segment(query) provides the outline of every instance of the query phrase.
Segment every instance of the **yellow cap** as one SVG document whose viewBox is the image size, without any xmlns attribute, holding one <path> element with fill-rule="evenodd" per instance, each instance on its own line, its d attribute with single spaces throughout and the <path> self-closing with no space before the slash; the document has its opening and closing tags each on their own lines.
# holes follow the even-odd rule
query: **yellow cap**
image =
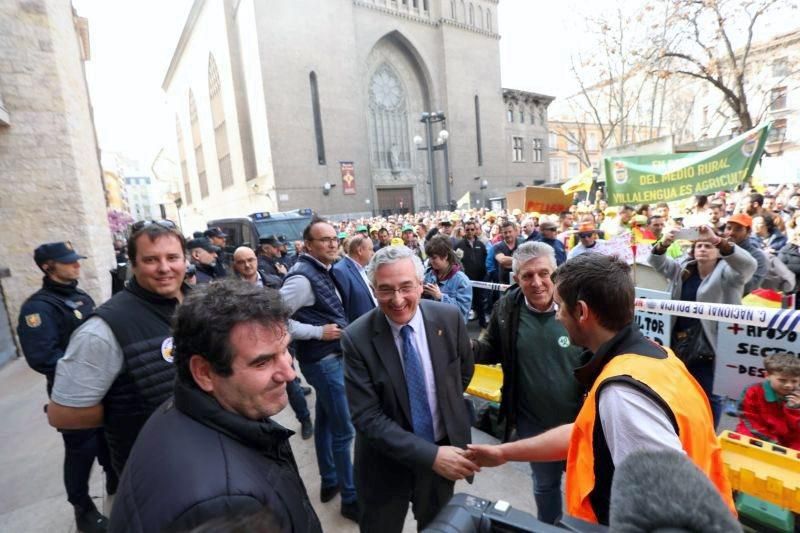
<svg viewBox="0 0 800 533">
<path fill-rule="evenodd" d="M 404 241 L 401 239 L 403 238 L 395 237 L 391 239 L 391 245 L 394 246 L 400 246 L 404 245 Z"/>
</svg>

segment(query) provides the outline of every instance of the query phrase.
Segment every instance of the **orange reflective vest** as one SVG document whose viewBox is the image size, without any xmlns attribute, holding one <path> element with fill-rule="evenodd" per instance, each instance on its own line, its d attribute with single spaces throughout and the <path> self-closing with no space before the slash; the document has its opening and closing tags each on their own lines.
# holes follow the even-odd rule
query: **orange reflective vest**
<svg viewBox="0 0 800 533">
<path fill-rule="evenodd" d="M 567 457 L 566 484 L 567 514 L 591 522 L 599 522 L 589 497 L 595 487 L 595 470 L 596 450 L 593 445 L 594 425 L 598 420 L 596 391 L 609 379 L 625 376 L 641 383 L 657 394 L 669 407 L 678 427 L 678 436 L 686 454 L 701 471 L 705 473 L 716 487 L 732 512 L 736 514 L 730 485 L 724 470 L 721 449 L 713 429 L 713 420 L 709 403 L 701 387 L 691 376 L 684 364 L 668 349 L 668 358 L 662 359 L 632 354 L 617 355 L 608 362 L 594 382 L 576 419 L 572 433 Z"/>
</svg>

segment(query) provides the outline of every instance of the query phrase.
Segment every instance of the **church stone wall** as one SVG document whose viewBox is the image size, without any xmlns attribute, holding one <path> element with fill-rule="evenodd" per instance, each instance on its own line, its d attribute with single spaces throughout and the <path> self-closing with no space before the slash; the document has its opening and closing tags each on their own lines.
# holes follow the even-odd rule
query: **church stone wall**
<svg viewBox="0 0 800 533">
<path fill-rule="evenodd" d="M 10 269 L 11 277 L 1 280 L 11 321 L 15 322 L 21 305 L 28 296 L 40 287 L 42 274 L 33 262 L 32 253 L 36 245 L 47 242 L 69 240 L 80 253 L 88 257 L 83 263 L 81 285 L 99 304 L 110 296 L 110 269 L 114 267 L 114 255 L 108 223 L 94 128 L 78 38 L 70 4 L 59 0 L 0 1 L 0 28 L 4 29 L 0 42 L 0 92 L 10 117 L 10 126 L 0 126 L 0 236 L 0 264 Z"/>
</svg>

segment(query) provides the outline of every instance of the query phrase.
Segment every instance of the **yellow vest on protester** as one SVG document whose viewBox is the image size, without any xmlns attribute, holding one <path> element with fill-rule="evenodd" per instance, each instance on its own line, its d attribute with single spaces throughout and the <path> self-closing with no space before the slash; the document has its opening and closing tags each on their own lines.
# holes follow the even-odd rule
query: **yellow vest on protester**
<svg viewBox="0 0 800 533">
<path fill-rule="evenodd" d="M 590 498 L 596 484 L 595 475 L 597 449 L 594 445 L 595 423 L 600 423 L 597 414 L 598 405 L 597 390 L 610 379 L 623 377 L 623 382 L 632 379 L 655 393 L 671 411 L 672 418 L 677 425 L 679 440 L 689 459 L 711 480 L 734 515 L 736 514 L 730 484 L 725 474 L 721 449 L 713 429 L 713 419 L 709 403 L 702 389 L 671 350 L 666 349 L 669 357 L 661 359 L 633 354 L 623 354 L 613 357 L 604 367 L 594 382 L 576 419 L 569 446 L 566 471 L 566 486 L 567 514 L 585 520 L 596 523 L 598 519 Z"/>
</svg>

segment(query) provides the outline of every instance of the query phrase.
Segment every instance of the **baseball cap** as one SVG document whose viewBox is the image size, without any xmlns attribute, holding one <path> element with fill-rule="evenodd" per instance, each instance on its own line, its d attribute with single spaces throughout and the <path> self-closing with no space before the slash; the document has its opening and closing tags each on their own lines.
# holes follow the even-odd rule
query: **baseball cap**
<svg viewBox="0 0 800 533">
<path fill-rule="evenodd" d="M 69 240 L 62 242 L 58 242 L 43 244 L 36 248 L 34 252 L 34 260 L 38 266 L 45 262 L 51 260 L 61 263 L 73 263 L 81 259 L 85 259 L 87 257 L 77 254 Z"/>
<path fill-rule="evenodd" d="M 206 251 L 212 253 L 218 253 L 222 250 L 217 246 L 213 245 L 208 238 L 198 238 L 190 240 L 187 244 L 187 249 L 192 250 L 198 248 L 204 249 Z"/>
<path fill-rule="evenodd" d="M 223 232 L 220 227 L 211 227 L 204 232 L 204 237 L 210 238 L 208 237 L 226 238 L 229 236 Z"/>
<path fill-rule="evenodd" d="M 341 239 L 346 239 L 349 235 L 346 231 L 342 231 L 338 233 L 338 238 Z"/>
<path fill-rule="evenodd" d="M 356 232 L 364 232 L 368 231 L 367 226 L 365 225 L 360 225 L 356 227 Z"/>
<path fill-rule="evenodd" d="M 395 237 L 391 239 L 391 246 L 400 246 L 404 245 L 404 241 L 401 238 Z"/>
<path fill-rule="evenodd" d="M 728 218 L 727 223 L 736 223 L 748 228 L 752 227 L 752 218 L 748 215 L 744 213 L 738 213 Z"/>
<path fill-rule="evenodd" d="M 579 234 L 584 233 L 592 233 L 596 231 L 595 225 L 593 223 L 587 222 L 585 223 L 581 223 L 579 226 L 577 231 Z"/>
<path fill-rule="evenodd" d="M 518 208 L 514 208 L 516 209 L 513 209 L 511 214 L 514 216 L 518 216 L 522 215 L 522 210 Z"/>
<path fill-rule="evenodd" d="M 413 226 L 409 225 L 411 224 L 407 224 L 402 227 L 402 232 L 411 231 L 413 232 L 414 230 Z"/>
</svg>

